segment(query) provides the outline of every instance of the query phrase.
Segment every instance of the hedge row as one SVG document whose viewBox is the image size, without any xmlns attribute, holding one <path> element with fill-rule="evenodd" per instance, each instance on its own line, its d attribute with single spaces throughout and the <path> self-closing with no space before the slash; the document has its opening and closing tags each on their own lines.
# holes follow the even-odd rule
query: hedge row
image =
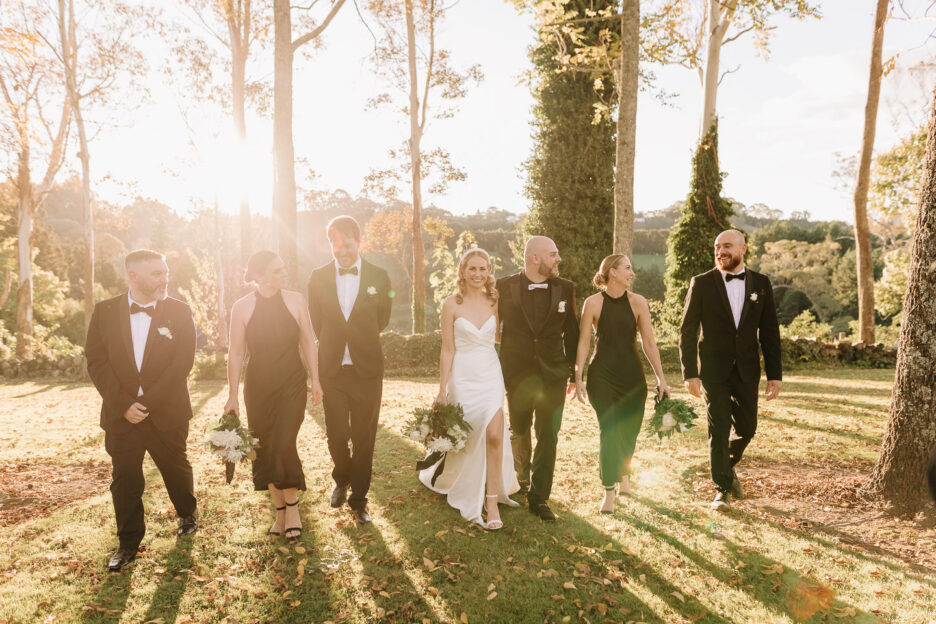
<svg viewBox="0 0 936 624">
<path fill-rule="evenodd" d="M 783 339 L 783 357 L 785 370 L 813 366 L 843 365 L 874 368 L 890 368 L 896 365 L 896 348 L 878 343 L 869 345 L 844 341 L 824 342 L 809 338 Z M 405 335 L 389 332 L 381 335 L 387 376 L 437 376 L 441 338 L 440 332 L 417 335 Z M 22 361 L 12 359 L 0 360 L 0 378 L 13 379 L 36 378 L 56 378 L 77 379 L 83 377 L 82 356 L 62 356 L 57 358 L 45 357 Z M 193 373 L 194 379 L 225 379 L 225 360 L 222 354 L 207 353 L 197 356 Z M 678 376 L 680 370 L 678 348 L 674 345 L 660 345 L 663 367 L 667 374 Z M 652 372 L 642 357 L 648 377 Z"/>
</svg>

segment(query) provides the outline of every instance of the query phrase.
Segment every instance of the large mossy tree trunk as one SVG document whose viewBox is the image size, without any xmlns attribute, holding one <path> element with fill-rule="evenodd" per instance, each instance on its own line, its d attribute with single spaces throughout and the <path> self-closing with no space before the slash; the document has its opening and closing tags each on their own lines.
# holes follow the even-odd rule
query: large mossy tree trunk
<svg viewBox="0 0 936 624">
<path fill-rule="evenodd" d="M 936 91 L 929 124 L 919 210 L 917 216 L 912 246 L 908 284 L 903 306 L 903 319 L 898 347 L 897 366 L 889 417 L 878 461 L 864 489 L 865 494 L 886 500 L 897 512 L 914 511 L 920 506 L 925 489 L 925 473 L 927 459 L 936 447 Z"/>
<path fill-rule="evenodd" d="M 579 300 L 592 291 L 591 280 L 601 261 L 613 249 L 614 203 L 615 124 L 610 118 L 593 125 L 594 107 L 600 101 L 593 86 L 594 76 L 572 72 L 557 73 L 556 45 L 540 43 L 532 48 L 534 109 L 533 132 L 534 140 L 533 153 L 525 164 L 526 176 L 525 193 L 530 201 L 530 210 L 524 228 L 524 235 L 545 235 L 555 241 L 563 260 L 560 266 L 563 277 L 573 280 Z M 614 1 L 571 0 L 569 7 L 583 12 L 587 9 L 599 10 L 616 6 Z M 588 24 L 581 36 L 596 40 L 603 25 Z M 609 77 L 608 88 L 613 88 Z"/>
<path fill-rule="evenodd" d="M 664 322 L 672 328 L 678 327 L 689 283 L 692 277 L 709 270 L 714 266 L 714 240 L 720 232 L 731 227 L 729 219 L 733 212 L 730 202 L 721 197 L 722 178 L 718 161 L 717 120 L 700 141 L 693 159 L 691 188 L 680 217 L 667 239 Z"/>
</svg>

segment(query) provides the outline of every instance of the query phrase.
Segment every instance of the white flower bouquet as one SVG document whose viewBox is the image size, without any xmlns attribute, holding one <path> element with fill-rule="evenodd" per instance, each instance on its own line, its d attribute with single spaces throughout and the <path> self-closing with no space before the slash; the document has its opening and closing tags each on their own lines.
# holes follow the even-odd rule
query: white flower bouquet
<svg viewBox="0 0 936 624">
<path fill-rule="evenodd" d="M 427 457 L 416 464 L 417 470 L 422 470 L 431 466 L 442 460 L 435 474 L 436 478 L 444 465 L 445 453 L 463 450 L 472 428 L 464 419 L 464 411 L 459 404 L 448 404 L 434 403 L 431 408 L 416 408 L 413 412 L 413 420 L 403 432 L 411 440 L 423 443 L 426 447 Z"/>
<path fill-rule="evenodd" d="M 648 434 L 655 435 L 660 439 L 671 436 L 675 432 L 682 433 L 695 426 L 694 422 L 698 417 L 696 410 L 689 402 L 681 399 L 675 399 L 661 395 L 658 388 L 654 401 L 654 413 L 648 421 L 646 427 Z"/>
<path fill-rule="evenodd" d="M 217 427 L 210 431 L 204 442 L 213 450 L 211 451 L 225 463 L 226 482 L 231 483 L 236 465 L 245 459 L 252 460 L 256 459 L 256 449 L 259 445 L 259 440 L 253 436 L 250 430 L 242 426 L 237 415 L 234 411 L 229 411 L 222 416 Z"/>
</svg>

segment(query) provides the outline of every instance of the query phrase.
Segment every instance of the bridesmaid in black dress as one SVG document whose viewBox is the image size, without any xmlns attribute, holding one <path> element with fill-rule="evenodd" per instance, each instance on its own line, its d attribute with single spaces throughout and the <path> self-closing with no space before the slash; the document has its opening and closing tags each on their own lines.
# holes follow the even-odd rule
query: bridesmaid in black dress
<svg viewBox="0 0 936 624">
<path fill-rule="evenodd" d="M 235 302 L 231 313 L 230 346 L 228 362 L 229 397 L 224 409 L 239 412 L 238 390 L 244 357 L 248 355 L 244 394 L 248 426 L 259 440 L 256 460 L 252 463 L 255 490 L 268 490 L 276 510 L 276 519 L 268 533 L 294 539 L 301 535 L 301 522 L 298 506 L 298 490 L 306 490 L 306 485 L 296 445 L 299 429 L 304 418 L 308 391 L 312 392 L 315 405 L 321 400 L 322 393 L 318 378 L 316 342 L 305 299 L 299 292 L 284 290 L 288 277 L 284 262 L 273 251 L 256 252 L 248 261 L 244 280 L 255 285 L 254 291 Z M 308 375 L 300 354 L 300 350 L 309 368 Z M 306 384 L 311 376 L 311 390 Z"/>
<path fill-rule="evenodd" d="M 642 296 L 629 291 L 635 276 L 630 260 L 625 255 L 613 254 L 603 260 L 593 282 L 600 292 L 587 298 L 584 303 L 576 363 L 576 396 L 582 402 L 588 400 L 596 411 L 600 430 L 600 474 L 605 493 L 599 512 L 613 514 L 616 494 L 630 494 L 630 467 L 643 417 L 648 388 L 637 350 L 636 336 L 639 330 L 643 350 L 655 373 L 660 391 L 669 394 L 653 332 L 647 300 Z M 583 371 L 591 340 L 593 329 L 597 337 L 595 353 L 588 366 L 587 385 L 583 383 Z"/>
</svg>

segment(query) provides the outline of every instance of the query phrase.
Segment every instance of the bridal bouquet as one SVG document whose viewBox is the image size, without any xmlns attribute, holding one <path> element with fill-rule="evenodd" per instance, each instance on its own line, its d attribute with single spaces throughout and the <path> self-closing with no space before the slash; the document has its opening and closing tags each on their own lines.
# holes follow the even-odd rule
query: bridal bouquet
<svg viewBox="0 0 936 624">
<path fill-rule="evenodd" d="M 647 430 L 651 435 L 655 435 L 660 439 L 671 436 L 675 432 L 682 433 L 695 426 L 693 421 L 697 419 L 698 415 L 693 406 L 686 400 L 676 399 L 661 395 L 659 389 L 654 399 L 654 412 L 647 424 Z"/>
<path fill-rule="evenodd" d="M 446 452 L 463 450 L 467 441 L 472 427 L 465 421 L 463 408 L 457 404 L 448 404 L 434 403 L 431 408 L 416 408 L 413 412 L 413 420 L 403 432 L 411 440 L 423 443 L 427 450 L 427 457 L 416 464 L 417 470 L 422 470 L 431 466 L 442 460 L 432 480 L 433 484 L 443 469 Z"/>
<path fill-rule="evenodd" d="M 256 450 L 259 440 L 253 436 L 249 429 L 242 427 L 237 414 L 233 411 L 227 411 L 221 418 L 218 425 L 207 436 L 206 443 L 212 450 L 225 464 L 226 482 L 231 484 L 236 464 L 246 459 L 252 460 L 256 459 Z"/>
</svg>

